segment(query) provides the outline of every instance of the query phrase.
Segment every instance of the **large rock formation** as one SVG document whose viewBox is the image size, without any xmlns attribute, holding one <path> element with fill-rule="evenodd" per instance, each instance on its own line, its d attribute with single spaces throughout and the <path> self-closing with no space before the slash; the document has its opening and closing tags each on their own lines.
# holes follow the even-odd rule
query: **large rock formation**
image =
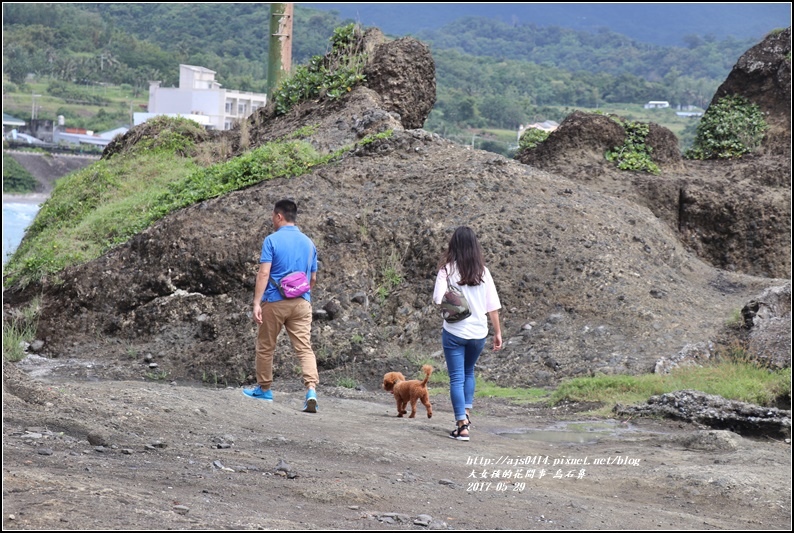
<svg viewBox="0 0 794 533">
<path fill-rule="evenodd" d="M 324 153 L 353 145 L 367 135 L 392 130 L 392 136 L 356 146 L 339 160 L 301 177 L 269 181 L 177 211 L 97 260 L 62 271 L 59 282 L 5 290 L 4 301 L 10 310 L 41 294 L 40 354 L 92 361 L 85 373 L 125 377 L 144 374 L 152 363 L 173 378 L 202 379 L 238 384 L 251 379 L 255 327 L 251 320 L 251 301 L 261 241 L 271 231 L 268 214 L 281 197 L 295 197 L 300 209 L 298 224 L 319 246 L 320 271 L 312 299 L 316 317 L 312 337 L 324 379 L 351 374 L 375 387 L 385 370 L 416 371 L 418 361 L 439 356 L 441 319 L 431 300 L 436 264 L 455 226 L 473 226 L 482 242 L 501 297 L 505 351 L 484 353 L 479 365 L 484 378 L 506 385 L 547 385 L 572 375 L 651 372 L 660 357 L 723 334 L 725 321 L 747 301 L 780 281 L 741 273 L 741 269 L 772 274 L 782 270 L 780 259 L 765 248 L 752 267 L 728 271 L 712 266 L 692 252 L 688 233 L 679 227 L 682 192 L 726 182 L 724 163 L 698 162 L 698 180 L 687 178 L 672 150 L 658 149 L 661 164 L 679 174 L 657 177 L 614 175 L 595 156 L 618 132 L 608 119 L 570 118 L 597 126 L 599 133 L 577 132 L 582 141 L 568 141 L 571 150 L 603 173 L 587 180 L 579 168 L 569 176 L 562 166 L 556 174 L 487 152 L 472 150 L 416 128 L 429 113 L 435 81 L 426 47 L 410 38 L 388 43 L 372 43 L 369 85 L 354 89 L 342 99 L 305 102 L 278 118 L 266 109 L 224 138 L 235 153 L 281 138 L 309 125 L 303 138 Z M 277 376 L 289 378 L 293 368 L 291 351 L 283 338 L 276 360 Z M 671 143 L 669 134 L 657 130 L 653 142 Z M 669 194 L 669 202 L 651 202 L 657 181 L 660 198 Z M 398 58 L 409 63 L 418 55 L 414 68 L 398 69 Z M 756 235 L 767 235 L 768 219 L 759 225 Z M 769 234 L 780 248 L 780 233 Z"/>
<path fill-rule="evenodd" d="M 621 126 L 606 116 L 582 113 L 572 113 L 547 140 L 536 148 L 519 153 L 517 157 L 522 162 L 562 175 L 608 194 L 632 200 L 649 208 L 677 234 L 684 244 L 704 260 L 718 268 L 766 277 L 791 278 L 791 88 L 790 29 L 770 35 L 743 55 L 715 95 L 715 100 L 728 94 L 743 96 L 760 107 L 770 127 L 761 149 L 738 160 L 710 161 L 687 161 L 680 158 L 675 136 L 664 128 L 651 124 L 647 143 L 652 149 L 652 157 L 662 170 L 660 176 L 619 170 L 604 158 L 606 151 L 622 144 L 624 135 Z"/>
<path fill-rule="evenodd" d="M 723 84 L 716 91 L 711 103 L 715 103 L 727 95 L 740 95 L 759 106 L 770 128 L 762 144 L 766 152 L 791 158 L 791 27 L 780 31 L 770 33 L 765 39 L 742 55 Z"/>
</svg>

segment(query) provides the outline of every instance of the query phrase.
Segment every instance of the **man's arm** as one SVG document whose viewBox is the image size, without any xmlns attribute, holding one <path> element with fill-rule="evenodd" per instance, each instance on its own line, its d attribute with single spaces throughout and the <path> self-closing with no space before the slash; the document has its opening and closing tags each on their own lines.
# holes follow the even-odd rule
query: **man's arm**
<svg viewBox="0 0 794 533">
<path fill-rule="evenodd" d="M 260 263 L 260 264 L 256 279 L 255 287 L 255 291 L 253 303 L 253 319 L 258 324 L 262 324 L 262 317 L 261 304 L 269 279 L 271 267 L 271 263 L 267 262 Z"/>
</svg>

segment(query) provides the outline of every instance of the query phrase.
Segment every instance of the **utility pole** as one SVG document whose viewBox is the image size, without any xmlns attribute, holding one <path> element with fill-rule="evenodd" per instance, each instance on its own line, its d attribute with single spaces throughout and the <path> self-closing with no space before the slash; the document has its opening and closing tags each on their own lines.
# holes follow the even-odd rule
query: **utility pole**
<svg viewBox="0 0 794 533">
<path fill-rule="evenodd" d="M 267 82 L 268 94 L 268 99 L 272 97 L 273 92 L 291 68 L 292 31 L 293 17 L 293 3 L 275 3 L 270 5 L 270 29 Z"/>
<path fill-rule="evenodd" d="M 37 112 L 36 105 L 36 98 L 43 96 L 39 94 L 32 93 L 32 104 L 31 117 L 31 121 L 36 119 L 37 115 L 36 110 Z"/>
</svg>

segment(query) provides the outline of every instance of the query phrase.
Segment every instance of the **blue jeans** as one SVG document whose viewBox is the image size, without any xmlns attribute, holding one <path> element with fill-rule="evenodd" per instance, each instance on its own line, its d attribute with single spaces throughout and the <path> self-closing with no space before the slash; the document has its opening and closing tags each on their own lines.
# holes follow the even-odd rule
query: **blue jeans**
<svg viewBox="0 0 794 533">
<path fill-rule="evenodd" d="M 461 420 L 466 420 L 466 409 L 472 407 L 475 388 L 474 366 L 484 347 L 486 339 L 462 339 L 442 329 L 442 343 L 450 381 L 450 396 L 456 421 Z"/>
</svg>

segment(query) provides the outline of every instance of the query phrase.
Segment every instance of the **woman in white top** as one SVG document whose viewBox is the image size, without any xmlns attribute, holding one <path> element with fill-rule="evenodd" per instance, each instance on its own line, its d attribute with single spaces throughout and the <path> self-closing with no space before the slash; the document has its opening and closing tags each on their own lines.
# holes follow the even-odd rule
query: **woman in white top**
<svg viewBox="0 0 794 533">
<path fill-rule="evenodd" d="M 443 324 L 442 341 L 450 382 L 450 396 L 457 426 L 449 438 L 465 441 L 469 440 L 469 416 L 473 403 L 475 384 L 474 367 L 484 347 L 488 331 L 488 317 L 494 328 L 493 351 L 502 349 L 502 339 L 498 311 L 501 305 L 492 277 L 484 262 L 483 251 L 473 230 L 463 225 L 455 230 L 450 240 L 448 248 L 441 258 L 434 291 L 433 299 L 436 304 L 441 304 L 448 282 L 460 288 L 468 303 L 472 315 L 458 322 L 449 323 L 445 320 Z"/>
</svg>

